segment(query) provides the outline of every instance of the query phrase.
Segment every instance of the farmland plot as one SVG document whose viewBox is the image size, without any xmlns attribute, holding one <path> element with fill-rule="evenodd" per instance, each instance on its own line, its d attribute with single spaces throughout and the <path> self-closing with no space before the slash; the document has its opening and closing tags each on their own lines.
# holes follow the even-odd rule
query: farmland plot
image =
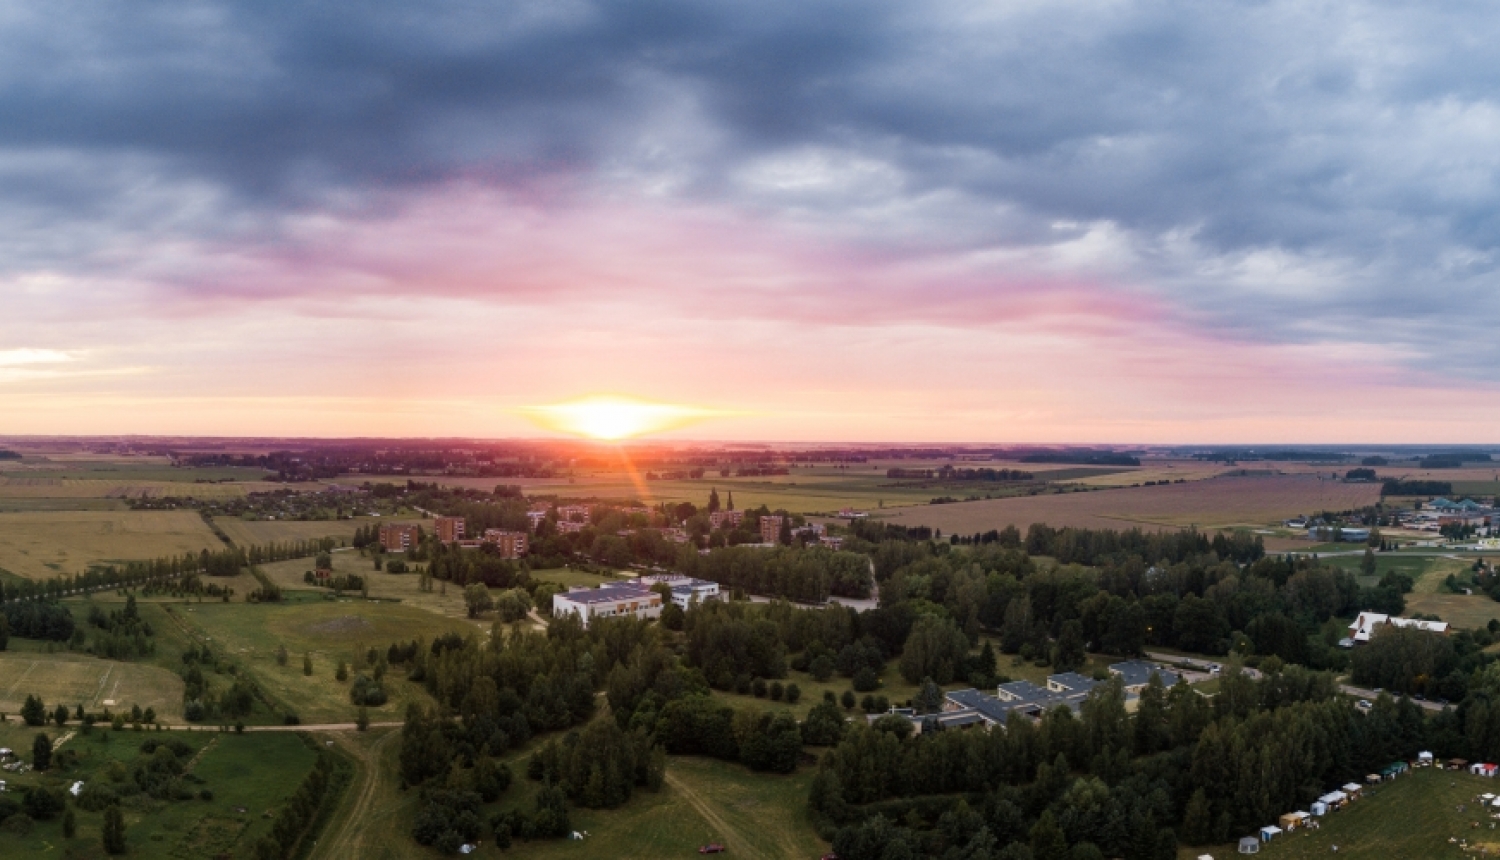
<svg viewBox="0 0 1500 860">
<path fill-rule="evenodd" d="M 1292 516 L 1326 510 L 1339 511 L 1373 504 L 1379 500 L 1379 485 L 1353 484 L 1307 476 L 1221 477 L 1180 484 L 980 501 L 910 508 L 888 514 L 885 520 L 899 525 L 939 527 L 946 534 L 966 534 L 1015 525 L 1024 532 L 1032 523 L 1102 529 L 1157 528 L 1260 526 Z"/>
<path fill-rule="evenodd" d="M 38 695 L 49 707 L 61 703 L 73 707 L 81 703 L 86 709 L 101 710 L 105 707 L 129 709 L 133 705 L 153 708 L 164 718 L 176 720 L 181 711 L 183 684 L 178 675 L 159 667 L 99 659 L 88 655 L 53 653 L 0 652 L 0 712 L 16 713 L 29 695 Z"/>
<path fill-rule="evenodd" d="M 142 560 L 208 549 L 223 549 L 223 545 L 196 513 L 189 511 L 32 511 L 0 514 L 0 568 L 22 577 L 38 579 L 83 572 L 92 564 Z"/>
</svg>

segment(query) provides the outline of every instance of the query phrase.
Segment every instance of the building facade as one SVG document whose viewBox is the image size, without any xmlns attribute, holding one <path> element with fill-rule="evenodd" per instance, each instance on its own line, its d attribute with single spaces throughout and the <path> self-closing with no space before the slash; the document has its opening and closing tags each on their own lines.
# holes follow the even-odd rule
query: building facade
<svg viewBox="0 0 1500 860">
<path fill-rule="evenodd" d="M 495 545 L 501 557 L 509 559 L 518 559 L 526 555 L 528 548 L 528 537 L 527 533 L 498 529 L 487 529 L 484 533 L 483 542 Z"/>
<path fill-rule="evenodd" d="M 780 516 L 768 515 L 760 518 L 759 523 L 762 543 L 773 544 L 779 543 L 780 531 L 785 518 Z"/>
<path fill-rule="evenodd" d="M 380 526 L 379 533 L 379 543 L 386 552 L 403 552 L 417 545 L 420 539 L 420 531 L 418 526 L 412 525 L 386 524 Z"/>
<path fill-rule="evenodd" d="M 559 618 L 570 613 L 576 615 L 586 629 L 594 619 L 631 615 L 638 618 L 659 618 L 663 605 L 662 596 L 641 586 L 629 583 L 608 582 L 597 588 L 580 587 L 553 596 L 553 616 Z"/>
<path fill-rule="evenodd" d="M 433 522 L 435 535 L 439 541 L 446 544 L 463 540 L 466 536 L 465 532 L 466 526 L 464 518 L 460 517 L 439 516 L 434 518 Z"/>
</svg>

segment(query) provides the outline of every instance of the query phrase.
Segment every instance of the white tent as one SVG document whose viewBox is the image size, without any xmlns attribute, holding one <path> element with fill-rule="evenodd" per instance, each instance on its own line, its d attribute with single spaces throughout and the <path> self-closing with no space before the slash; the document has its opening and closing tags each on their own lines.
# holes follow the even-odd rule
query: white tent
<svg viewBox="0 0 1500 860">
<path fill-rule="evenodd" d="M 1262 841 L 1267 842 L 1284 832 L 1280 827 L 1273 825 L 1268 825 L 1260 828 L 1260 836 Z"/>
<path fill-rule="evenodd" d="M 1434 759 L 1433 753 L 1426 751 L 1422 751 L 1418 753 L 1418 761 L 1421 762 L 1431 763 Z"/>
<path fill-rule="evenodd" d="M 1327 804 L 1321 801 L 1316 801 L 1311 806 L 1311 811 L 1314 816 L 1323 816 L 1327 814 L 1328 810 Z"/>
</svg>

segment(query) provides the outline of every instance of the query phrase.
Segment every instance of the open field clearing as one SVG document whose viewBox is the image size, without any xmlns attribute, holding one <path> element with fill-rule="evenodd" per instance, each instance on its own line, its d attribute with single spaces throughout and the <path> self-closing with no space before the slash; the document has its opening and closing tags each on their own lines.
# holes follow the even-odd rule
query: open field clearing
<svg viewBox="0 0 1500 860">
<path fill-rule="evenodd" d="M 417 573 L 395 574 L 374 570 L 372 559 L 352 550 L 332 552 L 334 575 L 355 574 L 365 578 L 371 599 L 398 600 L 404 606 L 420 609 L 431 614 L 451 619 L 466 620 L 467 610 L 463 600 L 462 587 L 435 582 L 431 592 L 420 592 L 420 577 Z M 330 590 L 304 583 L 304 574 L 313 568 L 314 558 L 305 558 L 260 565 L 259 570 L 284 589 L 310 592 L 318 595 L 331 594 Z M 463 622 L 471 630 L 488 630 L 489 620 L 478 623 L 468 620 Z"/>
<path fill-rule="evenodd" d="M 1500 604 L 1483 594 L 1464 595 L 1428 593 L 1424 594 L 1414 593 L 1407 595 L 1406 615 L 1425 614 L 1435 615 L 1459 628 L 1474 628 L 1485 627 L 1493 619 L 1500 618 Z"/>
<path fill-rule="evenodd" d="M 129 857 L 139 860 L 182 860 L 192 858 L 253 856 L 253 844 L 271 832 L 272 821 L 263 813 L 277 810 L 294 792 L 312 766 L 316 755 L 298 735 L 289 733 L 257 733 L 238 735 L 205 732 L 173 733 L 172 737 L 196 750 L 190 770 L 212 794 L 212 798 L 124 805 Z M 100 845 L 103 814 L 76 808 L 77 834 L 71 841 L 63 837 L 61 818 L 38 822 L 26 836 L 0 832 L 0 857 L 62 857 L 77 860 L 107 858 Z M 67 743 L 83 757 L 75 767 L 45 775 L 30 774 L 12 779 L 17 784 L 39 784 L 65 788 L 71 780 L 93 781 L 105 779 L 106 768 L 113 760 L 129 765 L 143 755 L 139 748 L 146 735 L 97 731 L 90 737 L 76 736 Z M 29 744 L 34 729 L 11 745 Z"/>
<path fill-rule="evenodd" d="M 919 525 L 940 528 L 946 534 L 980 532 L 1013 524 L 1024 532 L 1032 523 L 1089 528 L 1158 528 L 1258 526 L 1303 513 L 1325 510 L 1342 510 L 1374 504 L 1379 498 L 1379 485 L 1343 483 L 1304 476 L 1271 476 L 1263 477 L 1222 477 L 1181 484 L 935 505 L 901 510 L 882 517 L 888 522 L 910 526 Z"/>
<path fill-rule="evenodd" d="M 390 643 L 420 638 L 430 640 L 449 631 L 464 635 L 480 632 L 473 625 L 400 604 L 368 602 L 359 598 L 286 604 L 199 604 L 173 610 L 196 634 L 249 670 L 270 696 L 296 712 L 308 724 L 352 721 L 357 710 L 348 700 L 349 682 L 339 682 L 334 678 L 339 659 L 350 664 L 350 677 L 362 670 L 364 652 L 373 646 L 383 653 Z M 369 709 L 372 721 L 401 719 L 408 701 L 431 702 L 422 688 L 405 680 L 404 670 L 393 666 L 384 683 L 390 699 L 385 706 Z M 276 663 L 276 650 L 284 645 L 290 654 L 286 667 Z M 302 674 L 303 653 L 312 653 L 313 675 Z"/>
<path fill-rule="evenodd" d="M 181 713 L 183 684 L 180 678 L 168 670 L 154 666 L 105 660 L 86 655 L 63 653 L 48 654 L 6 651 L 0 653 L 0 712 L 16 713 L 29 695 L 39 695 L 50 707 L 60 703 L 73 707 L 81 703 L 87 709 L 100 710 L 108 700 L 115 711 L 138 704 L 143 708 L 152 707 L 165 719 L 176 721 Z"/>
<path fill-rule="evenodd" d="M 221 529 L 239 546 L 264 545 L 276 542 L 297 541 L 332 537 L 346 543 L 352 540 L 356 530 L 365 526 L 396 523 L 420 523 L 419 519 L 408 520 L 373 518 L 361 518 L 341 520 L 306 521 L 288 520 L 246 520 L 235 517 L 216 517 L 213 522 Z"/>
<path fill-rule="evenodd" d="M 51 511 L 0 513 L 0 568 L 16 575 L 35 579 L 82 572 L 93 564 L 147 559 L 208 549 L 223 549 L 223 544 L 194 511 Z"/>
<path fill-rule="evenodd" d="M 1204 480 L 1218 476 L 1233 469 L 1224 465 L 1194 460 L 1149 460 L 1143 460 L 1142 466 L 1108 474 L 1075 479 L 1068 482 L 1093 487 L 1125 487 L 1150 481 L 1193 481 Z"/>
<path fill-rule="evenodd" d="M 0 477 L 0 499 L 34 500 L 57 499 L 129 499 L 175 497 L 190 497 L 206 500 L 219 500 L 240 498 L 251 492 L 262 492 L 278 488 L 282 485 L 267 483 L 199 483 L 156 480 L 56 477 L 32 475 L 18 476 Z"/>
<path fill-rule="evenodd" d="M 1267 860 L 1299 860 L 1335 857 L 1345 860 L 1390 860 L 1394 858 L 1433 858 L 1474 856 L 1447 842 L 1450 837 L 1487 845 L 1491 856 L 1500 851 L 1500 829 L 1490 830 L 1490 816 L 1473 802 L 1477 794 L 1495 791 L 1495 780 L 1461 773 L 1422 768 L 1373 789 L 1373 794 L 1320 819 L 1321 828 L 1282 835 L 1262 847 L 1258 856 Z M 1238 857 L 1234 844 L 1210 850 L 1180 849 L 1180 858 L 1193 858 L 1205 853 L 1218 857 Z M 1458 812 L 1458 805 L 1466 805 L 1466 812 Z"/>
</svg>

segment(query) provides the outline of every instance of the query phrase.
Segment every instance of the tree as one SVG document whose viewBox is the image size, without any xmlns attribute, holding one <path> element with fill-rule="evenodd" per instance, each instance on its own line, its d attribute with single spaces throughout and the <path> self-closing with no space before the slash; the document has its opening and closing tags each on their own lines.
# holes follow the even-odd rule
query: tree
<svg viewBox="0 0 1500 860">
<path fill-rule="evenodd" d="M 39 733 L 36 737 L 33 744 L 33 768 L 38 771 L 45 771 L 49 769 L 53 750 L 51 739 L 44 733 Z"/>
<path fill-rule="evenodd" d="M 336 675 L 336 680 L 340 682 L 348 681 L 348 668 L 344 660 L 341 659 L 337 664 Z"/>
<path fill-rule="evenodd" d="M 1075 671 L 1084 665 L 1086 657 L 1081 623 L 1076 618 L 1063 623 L 1059 637 L 1053 649 L 1052 660 L 1055 671 L 1059 673 Z"/>
<path fill-rule="evenodd" d="M 69 718 L 69 712 L 65 705 L 59 703 L 53 713 L 52 718 L 58 727 L 64 726 Z"/>
<path fill-rule="evenodd" d="M 8 639 L 10 630 L 8 620 L 3 612 L 0 612 L 0 651 L 6 650 L 8 646 Z"/>
<path fill-rule="evenodd" d="M 281 666 L 286 666 L 289 660 L 289 656 L 286 648 L 284 644 L 278 646 L 276 657 L 277 664 Z"/>
<path fill-rule="evenodd" d="M 783 546 L 787 546 L 791 545 L 792 541 L 791 520 L 789 515 L 782 515 L 780 529 L 778 535 L 777 542 Z"/>
<path fill-rule="evenodd" d="M 1183 821 L 1183 834 L 1185 842 L 1190 845 L 1204 845 L 1213 841 L 1211 808 L 1205 790 L 1200 787 L 1193 794 L 1188 804 Z"/>
<path fill-rule="evenodd" d="M 304 652 L 303 673 L 306 676 L 311 676 L 313 673 L 313 667 L 310 652 Z"/>
<path fill-rule="evenodd" d="M 1030 831 L 1030 844 L 1032 855 L 1036 860 L 1067 860 L 1068 846 L 1064 833 L 1050 810 L 1044 811 Z"/>
<path fill-rule="evenodd" d="M 25 723 L 29 726 L 43 726 L 47 721 L 47 715 L 45 705 L 41 699 L 33 695 L 28 695 L 22 707 L 20 713 Z"/>
<path fill-rule="evenodd" d="M 710 514 L 718 512 L 720 509 L 720 500 L 716 488 L 712 488 L 711 491 L 708 502 L 708 511 Z"/>
<path fill-rule="evenodd" d="M 1373 576 L 1376 572 L 1377 564 L 1375 555 L 1372 549 L 1367 547 L 1363 555 L 1361 562 L 1361 572 L 1367 576 Z"/>
<path fill-rule="evenodd" d="M 64 839 L 73 839 L 76 835 L 76 816 L 73 808 L 68 808 L 64 815 L 62 824 Z"/>
<path fill-rule="evenodd" d="M 488 587 L 482 583 L 472 583 L 465 588 L 464 598 L 469 618 L 477 618 L 480 614 L 493 608 L 494 603 L 490 595 Z"/>
<path fill-rule="evenodd" d="M 933 615 L 922 615 L 913 626 L 908 636 L 899 664 L 901 674 L 909 683 L 918 684 L 925 677 L 930 677 L 939 685 L 953 682 L 967 662 L 969 643 L 962 631 L 949 619 Z"/>
<path fill-rule="evenodd" d="M 361 732 L 367 731 L 369 726 L 369 718 L 366 706 L 360 706 L 357 713 L 356 724 L 357 730 Z"/>
<path fill-rule="evenodd" d="M 919 690 L 913 701 L 914 708 L 918 714 L 927 714 L 936 713 L 942 709 L 943 699 L 943 693 L 940 687 L 935 683 L 931 677 L 925 677 Z"/>
<path fill-rule="evenodd" d="M 127 849 L 124 818 L 118 805 L 111 805 L 105 809 L 102 833 L 102 845 L 107 854 L 117 855 L 125 853 Z"/>
</svg>

